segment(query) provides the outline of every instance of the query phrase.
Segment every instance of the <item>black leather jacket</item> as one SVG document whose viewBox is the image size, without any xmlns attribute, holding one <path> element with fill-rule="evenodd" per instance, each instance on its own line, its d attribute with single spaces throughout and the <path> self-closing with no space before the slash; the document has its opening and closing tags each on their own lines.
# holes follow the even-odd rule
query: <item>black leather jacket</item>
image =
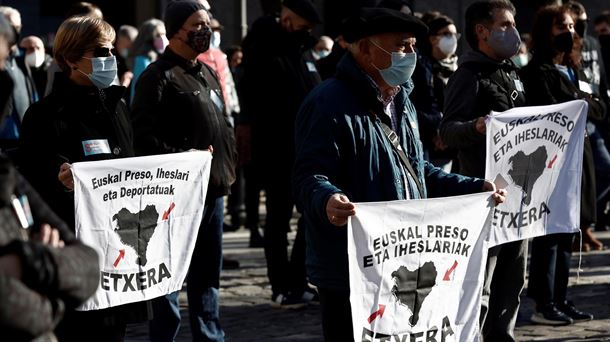
<svg viewBox="0 0 610 342">
<path fill-rule="evenodd" d="M 222 93 L 217 77 L 211 68 L 198 61 L 193 64 L 178 55 L 168 48 L 158 60 L 148 66 L 137 81 L 132 107 L 133 123 L 135 135 L 134 143 L 137 155 L 161 154 L 187 151 L 191 149 L 206 150 L 210 145 L 214 148 L 207 198 L 210 201 L 227 194 L 235 178 L 235 171 L 237 156 L 235 141 L 232 128 L 224 113 Z"/>
</svg>

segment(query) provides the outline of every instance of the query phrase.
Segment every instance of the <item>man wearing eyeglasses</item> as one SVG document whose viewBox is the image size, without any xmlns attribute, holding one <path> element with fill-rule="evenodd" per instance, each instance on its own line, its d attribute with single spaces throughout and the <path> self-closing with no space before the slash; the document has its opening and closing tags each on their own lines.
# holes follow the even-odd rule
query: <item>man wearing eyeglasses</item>
<svg viewBox="0 0 610 342">
<path fill-rule="evenodd" d="M 191 329 L 194 341 L 224 341 L 224 334 L 219 323 L 219 285 L 222 257 L 223 196 L 228 194 L 229 188 L 235 177 L 236 154 L 234 137 L 229 122 L 224 114 L 224 102 L 218 80 L 212 69 L 197 60 L 198 55 L 208 50 L 212 33 L 209 14 L 199 1 L 186 0 L 172 2 L 166 7 L 165 22 L 169 44 L 164 53 L 142 73 L 136 85 L 133 106 L 134 146 L 138 155 L 147 155 L 179 152 L 194 149 L 208 149 L 211 145 L 214 154 L 204 212 L 186 281 Z M 154 318 L 150 326 L 150 341 L 174 341 L 180 325 L 180 312 L 178 292 L 153 300 Z"/>
</svg>

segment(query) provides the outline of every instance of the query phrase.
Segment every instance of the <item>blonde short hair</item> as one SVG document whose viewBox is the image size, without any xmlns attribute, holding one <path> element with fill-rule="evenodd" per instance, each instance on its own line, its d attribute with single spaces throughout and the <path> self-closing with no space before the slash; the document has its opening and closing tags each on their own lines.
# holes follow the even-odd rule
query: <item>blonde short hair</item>
<svg viewBox="0 0 610 342">
<path fill-rule="evenodd" d="M 69 18 L 62 23 L 57 32 L 54 42 L 54 57 L 61 70 L 68 71 L 70 68 L 67 62 L 76 63 L 88 51 L 105 44 L 114 42 L 116 34 L 111 25 L 99 18 L 91 16 L 78 16 Z"/>
</svg>

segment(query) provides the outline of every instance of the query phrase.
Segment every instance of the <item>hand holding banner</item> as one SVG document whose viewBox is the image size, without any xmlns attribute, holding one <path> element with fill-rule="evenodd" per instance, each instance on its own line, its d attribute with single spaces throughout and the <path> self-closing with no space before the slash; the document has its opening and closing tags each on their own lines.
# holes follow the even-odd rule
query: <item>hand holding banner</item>
<svg viewBox="0 0 610 342">
<path fill-rule="evenodd" d="M 348 245 L 351 307 L 355 341 L 425 340 L 448 341 L 478 341 L 478 327 L 483 273 L 487 256 L 488 217 L 492 208 L 491 192 L 468 195 L 444 198 L 356 204 L 356 215 L 351 217 L 348 224 Z"/>
<path fill-rule="evenodd" d="M 77 163 L 73 164 L 75 200 L 76 234 L 82 241 L 95 249 L 100 257 L 101 280 L 99 289 L 90 300 L 81 306 L 80 310 L 95 310 L 155 298 L 181 289 L 186 276 L 203 213 L 212 157 L 209 152 L 198 151 L 154 156 Z"/>
<path fill-rule="evenodd" d="M 503 179 L 507 184 L 508 195 L 506 201 L 494 208 L 490 238 L 490 246 L 548 234 L 577 232 L 580 224 L 580 208 L 581 180 L 584 136 L 587 112 L 587 104 L 583 99 L 560 104 L 545 106 L 515 108 L 501 113 L 492 112 L 487 123 L 487 146 L 486 179 Z"/>
</svg>

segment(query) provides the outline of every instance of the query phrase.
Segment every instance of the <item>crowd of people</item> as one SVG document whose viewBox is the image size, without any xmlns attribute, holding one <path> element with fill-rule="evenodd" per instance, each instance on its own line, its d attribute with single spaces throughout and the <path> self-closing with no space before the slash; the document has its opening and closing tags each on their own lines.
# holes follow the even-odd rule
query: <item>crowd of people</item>
<svg viewBox="0 0 610 342">
<path fill-rule="evenodd" d="M 610 66 L 610 10 L 593 19 L 596 37 L 591 34 L 586 8 L 576 0 L 539 8 L 530 33 L 517 32 L 515 7 L 507 0 L 476 1 L 465 10 L 465 27 L 456 27 L 457 20 L 439 12 L 415 13 L 403 0 L 383 0 L 374 8 L 362 8 L 344 21 L 338 37 L 312 35 L 321 18 L 310 0 L 283 0 L 280 13 L 257 18 L 240 45 L 221 49 L 222 24 L 212 16 L 214 10 L 206 0 L 178 0 L 169 2 L 162 19 L 150 18 L 137 28 L 126 24 L 115 29 L 103 19 L 102 10 L 91 3 L 75 3 L 56 33 L 51 53 L 38 36 L 19 37 L 23 25 L 18 10 L 0 6 L 0 215 L 0 334 L 12 340 L 123 341 L 127 324 L 150 321 L 150 341 L 174 341 L 180 325 L 179 291 L 147 301 L 90 311 L 74 310 L 98 288 L 99 272 L 96 252 L 74 237 L 74 184 L 71 163 L 200 150 L 214 152 L 204 211 L 186 281 L 190 325 L 194 341 L 224 341 L 219 312 L 219 288 L 222 269 L 240 267 L 236 261 L 222 258 L 222 233 L 245 226 L 250 232 L 249 247 L 264 248 L 273 308 L 294 309 L 319 301 L 325 341 L 342 341 L 352 333 L 348 270 L 346 225 L 358 202 L 418 199 L 491 191 L 496 202 L 503 202 L 507 193 L 485 178 L 485 118 L 492 111 L 582 99 L 589 103 L 583 160 L 581 211 L 582 246 L 585 250 L 605 248 L 591 231 L 607 229 L 610 197 L 609 75 L 604 70 Z M 537 303 L 532 323 L 561 326 L 594 318 L 568 300 L 567 289 L 571 254 L 579 246 L 578 235 L 557 234 L 533 238 L 527 295 Z M 482 295 L 481 334 L 484 341 L 515 341 L 513 332 L 526 279 L 528 240 L 496 246 L 489 251 Z M 295 210 L 299 213 L 295 239 L 289 256 L 289 234 Z M 267 215 L 258 217 L 262 192 Z M 468 46 L 458 46 L 462 35 Z"/>
</svg>

